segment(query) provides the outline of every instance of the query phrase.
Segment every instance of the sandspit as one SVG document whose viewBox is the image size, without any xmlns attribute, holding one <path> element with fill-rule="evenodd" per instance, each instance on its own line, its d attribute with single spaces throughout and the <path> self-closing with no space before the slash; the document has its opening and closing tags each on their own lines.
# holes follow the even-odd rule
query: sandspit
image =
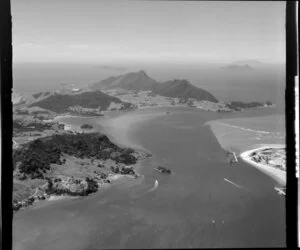
<svg viewBox="0 0 300 250">
<path fill-rule="evenodd" d="M 285 185 L 286 183 L 286 172 L 282 170 L 266 165 L 267 164 L 258 163 L 252 160 L 250 156 L 253 152 L 262 150 L 268 148 L 285 148 L 285 145 L 283 144 L 267 144 L 263 145 L 260 145 L 262 146 L 250 150 L 244 151 L 244 152 L 240 154 L 240 156 L 244 161 L 253 166 L 257 168 L 261 171 L 268 175 L 274 179 L 281 185 Z"/>
</svg>

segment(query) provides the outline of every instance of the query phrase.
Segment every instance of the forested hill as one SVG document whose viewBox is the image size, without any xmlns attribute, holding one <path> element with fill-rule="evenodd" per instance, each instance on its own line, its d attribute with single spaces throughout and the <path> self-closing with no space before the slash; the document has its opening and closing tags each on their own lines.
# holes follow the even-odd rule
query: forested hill
<svg viewBox="0 0 300 250">
<path fill-rule="evenodd" d="M 70 107 L 79 106 L 83 108 L 97 109 L 106 110 L 112 103 L 119 104 L 124 104 L 119 98 L 108 95 L 98 90 L 99 91 L 91 91 L 73 95 L 63 94 L 58 94 L 52 95 L 40 101 L 32 103 L 29 107 L 38 107 L 52 111 L 58 113 L 67 112 Z"/>
</svg>

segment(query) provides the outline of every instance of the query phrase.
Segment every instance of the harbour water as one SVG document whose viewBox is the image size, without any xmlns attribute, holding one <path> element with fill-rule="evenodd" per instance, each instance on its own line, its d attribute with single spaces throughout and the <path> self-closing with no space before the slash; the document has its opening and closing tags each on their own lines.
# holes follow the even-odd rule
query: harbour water
<svg viewBox="0 0 300 250">
<path fill-rule="evenodd" d="M 136 124 L 128 132 L 133 143 L 138 144 L 153 153 L 153 157 L 143 162 L 144 167 L 140 170 L 143 177 L 111 187 L 84 198 L 54 201 L 46 206 L 36 206 L 19 212 L 14 215 L 14 249 L 69 249 L 158 248 L 267 247 L 285 247 L 285 199 L 274 191 L 275 180 L 239 159 L 237 168 L 228 164 L 226 155 L 208 126 L 204 126 L 205 122 L 225 117 L 232 118 L 238 114 L 225 114 L 187 109 L 168 109 L 171 113 Z M 238 116 L 263 116 L 272 114 L 272 109 L 242 112 Z M 172 170 L 172 175 L 162 175 L 153 169 L 159 165 L 165 166 Z M 150 192 L 156 180 L 159 184 L 156 189 Z"/>
</svg>

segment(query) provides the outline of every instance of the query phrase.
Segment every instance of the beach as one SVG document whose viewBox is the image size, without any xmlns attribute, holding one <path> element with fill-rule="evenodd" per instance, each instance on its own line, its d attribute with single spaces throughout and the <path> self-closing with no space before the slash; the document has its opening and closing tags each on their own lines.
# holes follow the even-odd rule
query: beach
<svg viewBox="0 0 300 250">
<path fill-rule="evenodd" d="M 255 148 L 244 152 L 240 154 L 240 156 L 244 161 L 253 166 L 257 168 L 266 174 L 273 178 L 281 185 L 285 186 L 286 184 L 286 171 L 281 170 L 262 163 L 258 163 L 252 160 L 250 156 L 253 152 L 255 152 L 268 148 L 275 148 L 273 149 L 280 148 L 285 148 L 285 145 L 283 144 L 272 144 L 268 145 L 265 145 L 261 147 Z"/>
<path fill-rule="evenodd" d="M 283 115 L 268 115 L 270 116 L 261 117 L 241 118 L 225 119 L 210 121 L 205 124 L 209 126 L 216 137 L 221 147 L 227 151 L 236 151 L 242 160 L 255 167 L 275 180 L 281 185 L 286 185 L 286 172 L 266 164 L 256 162 L 251 159 L 250 155 L 254 152 L 263 150 L 267 148 L 276 149 L 281 148 L 285 148 L 284 119 Z"/>
</svg>

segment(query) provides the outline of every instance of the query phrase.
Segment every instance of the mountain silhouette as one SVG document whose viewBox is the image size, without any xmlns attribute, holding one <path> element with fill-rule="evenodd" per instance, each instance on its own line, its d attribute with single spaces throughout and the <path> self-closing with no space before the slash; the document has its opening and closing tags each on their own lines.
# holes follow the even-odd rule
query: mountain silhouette
<svg viewBox="0 0 300 250">
<path fill-rule="evenodd" d="M 125 74 L 117 76 L 110 77 L 102 81 L 93 84 L 88 87 L 92 90 L 107 89 L 111 89 L 120 88 L 126 90 L 136 91 L 149 90 L 154 94 L 155 94 L 167 97 L 177 97 L 185 99 L 193 98 L 199 101 L 205 100 L 215 102 L 219 101 L 211 94 L 209 92 L 197 87 L 196 87 L 184 79 L 177 79 L 169 81 L 162 83 L 160 83 L 153 79 L 149 77 L 145 71 L 142 70 L 137 72 L 132 72 Z"/>
<path fill-rule="evenodd" d="M 230 65 L 226 65 L 228 66 L 221 67 L 221 69 L 230 71 L 243 72 L 247 72 L 252 71 L 255 69 L 248 64 L 238 65 L 240 64 L 232 64 Z"/>
</svg>

